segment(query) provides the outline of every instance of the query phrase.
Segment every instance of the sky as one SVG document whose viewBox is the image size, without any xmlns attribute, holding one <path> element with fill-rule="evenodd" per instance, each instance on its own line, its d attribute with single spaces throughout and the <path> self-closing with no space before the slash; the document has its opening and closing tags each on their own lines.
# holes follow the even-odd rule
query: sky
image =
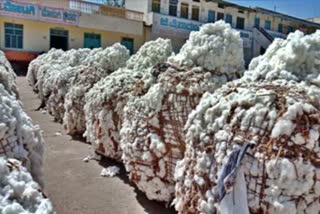
<svg viewBox="0 0 320 214">
<path fill-rule="evenodd" d="M 303 18 L 320 17 L 320 0 L 227 0 L 227 2 L 230 2 L 241 5 L 254 7 L 255 6 L 266 8 L 271 10 L 275 10 L 274 9 L 278 12 L 284 13 L 289 15 L 294 16 L 301 18 Z"/>
</svg>

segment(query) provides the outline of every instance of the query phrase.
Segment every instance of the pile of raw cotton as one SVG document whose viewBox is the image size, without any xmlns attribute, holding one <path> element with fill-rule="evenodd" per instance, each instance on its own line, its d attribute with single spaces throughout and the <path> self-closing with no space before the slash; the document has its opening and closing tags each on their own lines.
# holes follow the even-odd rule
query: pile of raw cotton
<svg viewBox="0 0 320 214">
<path fill-rule="evenodd" d="M 18 92 L 16 87 L 15 78 L 16 80 L 16 75 L 13 70 L 10 64 L 5 55 L 1 50 L 0 53 L 0 82 L 10 94 L 18 97 Z"/>
<path fill-rule="evenodd" d="M 73 49 L 63 53 L 60 57 L 55 60 L 46 62 L 46 63 L 39 67 L 39 70 L 37 74 L 37 87 L 39 91 L 39 96 L 42 102 L 46 103 L 53 90 L 55 89 L 55 82 L 54 80 L 60 77 L 61 73 L 64 73 L 67 68 L 74 67 L 81 65 L 86 58 L 91 52 L 93 50 L 87 49 L 81 49 L 77 50 Z"/>
<path fill-rule="evenodd" d="M 320 30 L 313 34 L 304 36 L 303 32 L 297 31 L 295 33 L 291 33 L 286 40 L 282 39 L 277 39 L 270 45 L 265 54 L 254 59 L 252 61 L 249 66 L 249 70 L 245 74 L 245 79 L 249 79 L 251 81 L 263 80 L 284 79 L 297 81 L 301 81 L 303 80 L 312 82 L 320 86 L 320 79 L 319 75 L 320 67 Z"/>
<path fill-rule="evenodd" d="M 312 79 L 318 77 L 320 71 L 318 55 L 320 48 L 318 44 L 320 33 L 304 36 L 300 31 L 289 35 L 287 40 L 277 39 L 269 48 L 264 55 L 253 60 L 244 76 L 241 80 L 230 83 L 213 94 L 205 94 L 196 109 L 190 114 L 186 127 L 187 131 L 186 138 L 187 145 L 184 159 L 178 162 L 175 172 L 176 188 L 176 198 L 174 202 L 176 209 L 181 213 L 216 213 L 217 209 L 220 213 L 318 213 L 320 206 L 319 198 L 320 194 L 320 146 L 318 141 L 320 129 L 320 90 Z"/>
<path fill-rule="evenodd" d="M 320 209 L 320 146 L 318 141 L 320 134 L 320 89 L 316 87 L 309 87 L 304 83 L 289 82 L 285 80 L 276 80 L 278 81 L 252 82 L 237 81 L 229 84 L 213 94 L 206 94 L 202 99 L 196 110 L 189 117 L 186 127 L 186 150 L 184 159 L 179 161 L 175 172 L 176 186 L 176 197 L 174 204 L 179 213 L 214 213 L 218 210 L 222 213 L 317 213 Z"/>
<path fill-rule="evenodd" d="M 108 157 L 116 159 L 120 159 L 121 155 L 119 132 L 123 121 L 123 110 L 130 96 L 134 94 L 144 94 L 155 81 L 155 76 L 151 74 L 152 66 L 166 61 L 168 57 L 172 54 L 172 48 L 170 40 L 158 39 L 157 40 L 148 42 L 143 45 L 135 55 L 130 58 L 125 68 L 121 68 L 115 72 L 100 81 L 86 94 L 85 103 L 86 130 L 85 135 L 88 141 L 94 145 L 95 150 Z"/>
<path fill-rule="evenodd" d="M 50 201 L 43 194 L 40 190 L 39 184 L 35 182 L 29 172 L 22 166 L 20 162 L 14 159 L 8 159 L 0 158 L 0 214 L 16 214 L 20 213 L 31 214 L 52 214 L 54 213 L 52 205 Z"/>
<path fill-rule="evenodd" d="M 70 79 L 70 83 L 71 87 L 65 97 L 65 101 L 64 105 L 65 111 L 63 122 L 64 125 L 69 134 L 82 134 L 86 131 L 86 126 L 84 110 L 85 100 L 85 95 L 93 86 L 96 83 L 113 72 L 121 67 L 125 67 L 126 63 L 129 58 L 129 50 L 123 46 L 118 43 L 107 48 L 100 52 L 98 52 L 93 56 L 88 57 L 83 63 L 83 66 L 76 72 L 75 76 Z"/>
<path fill-rule="evenodd" d="M 56 49 L 52 48 L 48 53 L 43 54 L 39 56 L 35 59 L 31 61 L 28 67 L 27 77 L 28 83 L 29 81 L 30 86 L 32 86 L 34 91 L 38 91 L 37 87 L 38 75 L 39 70 L 41 66 L 49 62 L 57 60 L 57 59 L 65 52 L 60 49 Z"/>
<path fill-rule="evenodd" d="M 174 174 L 176 162 L 183 158 L 185 150 L 185 141 L 184 126 L 192 110 L 196 108 L 202 96 L 206 92 L 213 92 L 227 82 L 239 78 L 242 74 L 244 67 L 242 47 L 242 41 L 238 32 L 231 29 L 230 25 L 220 22 L 213 24 L 209 24 L 202 26 L 198 32 L 192 32 L 189 39 L 183 47 L 178 55 L 170 57 L 169 63 L 162 63 L 154 68 L 153 73 L 158 75 L 158 83 L 154 85 L 149 89 L 148 93 L 140 97 L 133 97 L 126 106 L 123 127 L 121 131 L 121 147 L 123 151 L 123 160 L 127 169 L 130 173 L 130 179 L 137 185 L 139 189 L 146 193 L 147 198 L 162 201 L 170 201 L 174 194 Z"/>
<path fill-rule="evenodd" d="M 11 68 L 9 63 L 5 60 L 0 61 L 5 63 L 0 65 L 0 67 L 8 67 L 7 76 L 3 75 L 2 77 L 7 77 L 0 80 L 0 156 L 15 158 L 22 161 L 34 177 L 34 179 L 41 183 L 42 171 L 43 142 L 39 127 L 33 125 L 31 120 L 23 110 L 20 102 L 17 98 L 14 91 L 15 89 L 15 83 L 13 71 L 10 71 Z"/>
</svg>

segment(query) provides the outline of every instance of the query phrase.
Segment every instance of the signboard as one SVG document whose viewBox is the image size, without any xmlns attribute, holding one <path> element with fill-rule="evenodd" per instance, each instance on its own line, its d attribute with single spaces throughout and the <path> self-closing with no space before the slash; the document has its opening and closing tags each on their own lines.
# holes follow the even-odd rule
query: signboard
<svg viewBox="0 0 320 214">
<path fill-rule="evenodd" d="M 191 31 L 198 31 L 200 27 L 203 23 L 175 17 L 164 15 L 154 13 L 153 17 L 153 21 L 152 32 L 158 34 L 180 37 L 184 38 L 188 38 Z"/>
<path fill-rule="evenodd" d="M 31 19 L 37 19 L 38 14 L 37 5 L 24 3 L 17 2 L 5 0 L 0 0 L 0 15 L 7 16 L 22 18 Z"/>
<path fill-rule="evenodd" d="M 117 7 L 121 7 L 124 8 L 125 6 L 125 0 L 85 0 L 83 1 L 94 3 L 106 5 L 111 6 Z"/>
<path fill-rule="evenodd" d="M 79 25 L 79 16 L 80 16 L 79 12 L 69 10 L 54 8 L 31 4 L 16 2 L 9 0 L 0 0 L 0 16 L 7 16 L 20 18 L 36 20 L 49 22 L 65 24 L 72 25 Z"/>
<path fill-rule="evenodd" d="M 47 7 L 39 6 L 39 20 L 47 21 L 49 22 L 65 24 L 72 25 L 78 25 L 79 21 L 79 14 L 78 12 L 60 9 Z"/>
</svg>

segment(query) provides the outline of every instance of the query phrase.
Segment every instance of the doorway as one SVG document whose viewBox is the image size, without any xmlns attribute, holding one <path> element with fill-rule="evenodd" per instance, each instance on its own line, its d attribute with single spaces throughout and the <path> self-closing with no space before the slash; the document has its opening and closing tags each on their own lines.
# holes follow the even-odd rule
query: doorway
<svg viewBox="0 0 320 214">
<path fill-rule="evenodd" d="M 68 42 L 69 34 L 67 30 L 59 29 L 50 29 L 50 48 L 52 48 L 61 49 L 65 51 L 68 50 Z"/>
<path fill-rule="evenodd" d="M 131 56 L 133 54 L 134 50 L 134 40 L 131 38 L 122 38 L 121 43 L 121 44 L 127 48 L 130 52 Z"/>
</svg>

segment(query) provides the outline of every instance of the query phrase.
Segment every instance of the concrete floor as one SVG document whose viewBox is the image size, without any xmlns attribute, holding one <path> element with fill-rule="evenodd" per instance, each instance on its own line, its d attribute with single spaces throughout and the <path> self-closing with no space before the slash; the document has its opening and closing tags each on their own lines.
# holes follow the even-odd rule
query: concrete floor
<svg viewBox="0 0 320 214">
<path fill-rule="evenodd" d="M 45 142 L 44 172 L 45 176 L 45 192 L 53 203 L 58 214 L 140 214 L 144 213 L 157 214 L 176 213 L 171 209 L 166 209 L 164 204 L 149 200 L 129 182 L 124 169 L 122 165 L 106 159 L 99 162 L 95 161 L 91 161 L 87 163 L 82 161 L 90 152 L 89 145 L 81 141 L 72 138 L 65 133 L 61 124 L 55 123 L 50 115 L 41 113 L 41 111 L 34 111 L 40 104 L 36 94 L 34 94 L 25 77 L 18 77 L 17 82 L 19 89 L 21 99 L 24 105 L 25 110 L 33 120 L 35 124 L 39 124 L 43 131 Z M 118 165 L 122 169 L 119 176 L 111 178 L 104 178 L 99 175 L 103 167 Z M 57 132 L 62 133 L 61 137 L 56 135 Z"/>
</svg>

